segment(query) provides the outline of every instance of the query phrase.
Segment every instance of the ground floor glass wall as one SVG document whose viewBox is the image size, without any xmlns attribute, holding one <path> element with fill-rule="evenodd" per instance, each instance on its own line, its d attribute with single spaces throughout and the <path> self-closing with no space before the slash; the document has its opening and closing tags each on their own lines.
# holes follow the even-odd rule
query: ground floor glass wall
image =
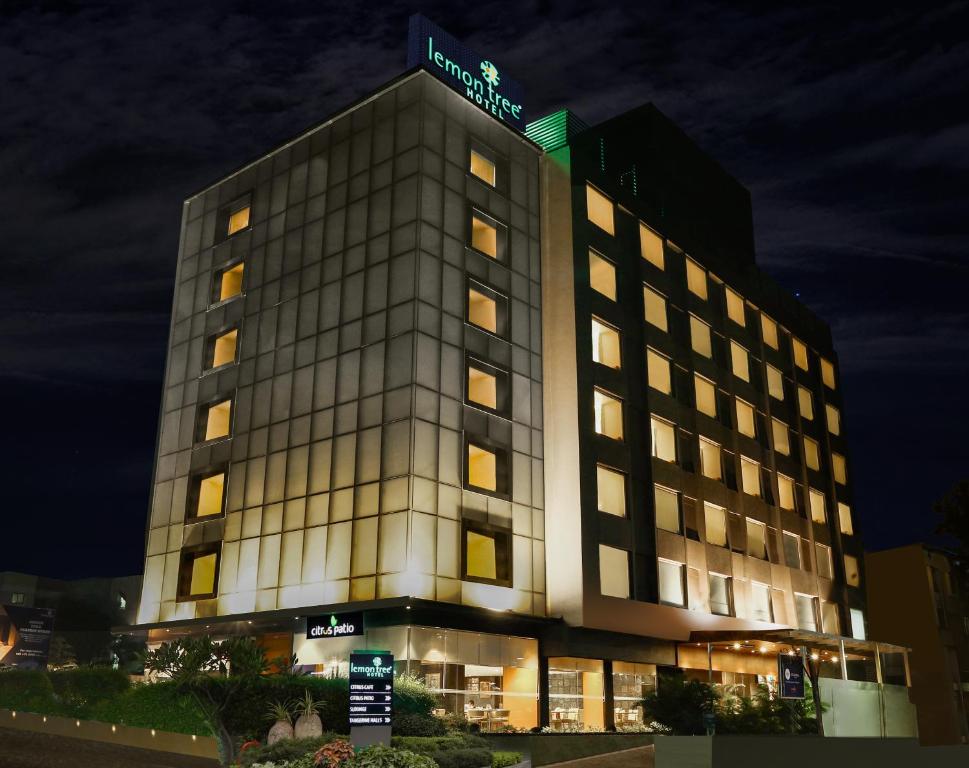
<svg viewBox="0 0 969 768">
<path fill-rule="evenodd" d="M 616 661 L 612 664 L 614 723 L 617 730 L 636 728 L 643 725 L 643 710 L 641 704 L 643 698 L 656 689 L 656 665 Z"/>
<path fill-rule="evenodd" d="M 446 629 L 410 626 L 367 629 L 362 637 L 308 640 L 297 636 L 293 645 L 300 669 L 318 675 L 347 677 L 349 652 L 359 649 L 389 650 L 395 656 L 395 673 L 411 674 L 422 680 L 439 698 L 438 715 L 453 714 L 462 715 L 485 732 L 532 729 L 538 725 L 538 642 L 533 639 Z"/>
</svg>

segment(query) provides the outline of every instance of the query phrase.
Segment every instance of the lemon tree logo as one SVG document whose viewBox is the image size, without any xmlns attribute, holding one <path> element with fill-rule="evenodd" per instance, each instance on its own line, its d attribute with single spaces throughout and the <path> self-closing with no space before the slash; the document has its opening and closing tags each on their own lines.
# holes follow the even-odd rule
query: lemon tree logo
<svg viewBox="0 0 969 768">
<path fill-rule="evenodd" d="M 500 79 L 499 73 L 494 64 L 486 60 L 481 62 L 480 66 L 483 78 L 493 87 L 497 87 L 499 83 Z"/>
<path fill-rule="evenodd" d="M 382 658 L 378 656 L 373 658 L 373 666 L 378 668 L 382 666 Z"/>
</svg>

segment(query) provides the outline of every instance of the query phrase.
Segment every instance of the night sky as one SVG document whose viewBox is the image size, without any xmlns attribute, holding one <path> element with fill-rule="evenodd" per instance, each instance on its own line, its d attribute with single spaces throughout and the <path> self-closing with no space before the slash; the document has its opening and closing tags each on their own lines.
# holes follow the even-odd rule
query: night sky
<svg viewBox="0 0 969 768">
<path fill-rule="evenodd" d="M 701 2 L 606 4 L 563 2 L 393 4 L 125 2 L 1 2 L 0 8 L 0 392 L 2 398 L 0 568 L 61 577 L 140 573 L 183 198 L 382 84 L 405 69 L 407 16 L 418 9 L 525 84 L 527 119 L 567 106 L 591 124 L 651 100 L 752 191 L 758 263 L 830 324 L 841 360 L 852 482 L 866 546 L 872 550 L 923 539 L 933 530 L 932 502 L 969 473 L 969 415 L 969 4 L 892 4 L 720 5 Z"/>
</svg>

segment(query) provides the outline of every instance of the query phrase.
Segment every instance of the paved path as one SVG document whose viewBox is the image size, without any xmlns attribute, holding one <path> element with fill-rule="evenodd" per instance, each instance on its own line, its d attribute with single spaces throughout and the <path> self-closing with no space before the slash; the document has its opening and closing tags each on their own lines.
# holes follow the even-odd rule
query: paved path
<svg viewBox="0 0 969 768">
<path fill-rule="evenodd" d="M 654 747 L 650 745 L 580 758 L 575 760 L 560 762 L 542 768 L 654 768 L 655 760 Z"/>
<path fill-rule="evenodd" d="M 168 753 L 32 732 L 0 728 L 0 768 L 218 768 L 218 762 L 210 759 L 178 755 Z"/>
</svg>

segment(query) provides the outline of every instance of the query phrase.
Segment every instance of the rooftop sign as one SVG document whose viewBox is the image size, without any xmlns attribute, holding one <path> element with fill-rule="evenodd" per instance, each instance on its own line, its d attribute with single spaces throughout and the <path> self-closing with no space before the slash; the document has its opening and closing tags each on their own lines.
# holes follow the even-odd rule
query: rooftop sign
<svg viewBox="0 0 969 768">
<path fill-rule="evenodd" d="M 467 47 L 422 15 L 414 14 L 409 19 L 408 53 L 408 67 L 420 66 L 466 98 L 494 116 L 521 132 L 525 130 L 523 106 L 523 92 L 520 84 L 506 76 L 491 59 L 485 59 Z"/>
</svg>

